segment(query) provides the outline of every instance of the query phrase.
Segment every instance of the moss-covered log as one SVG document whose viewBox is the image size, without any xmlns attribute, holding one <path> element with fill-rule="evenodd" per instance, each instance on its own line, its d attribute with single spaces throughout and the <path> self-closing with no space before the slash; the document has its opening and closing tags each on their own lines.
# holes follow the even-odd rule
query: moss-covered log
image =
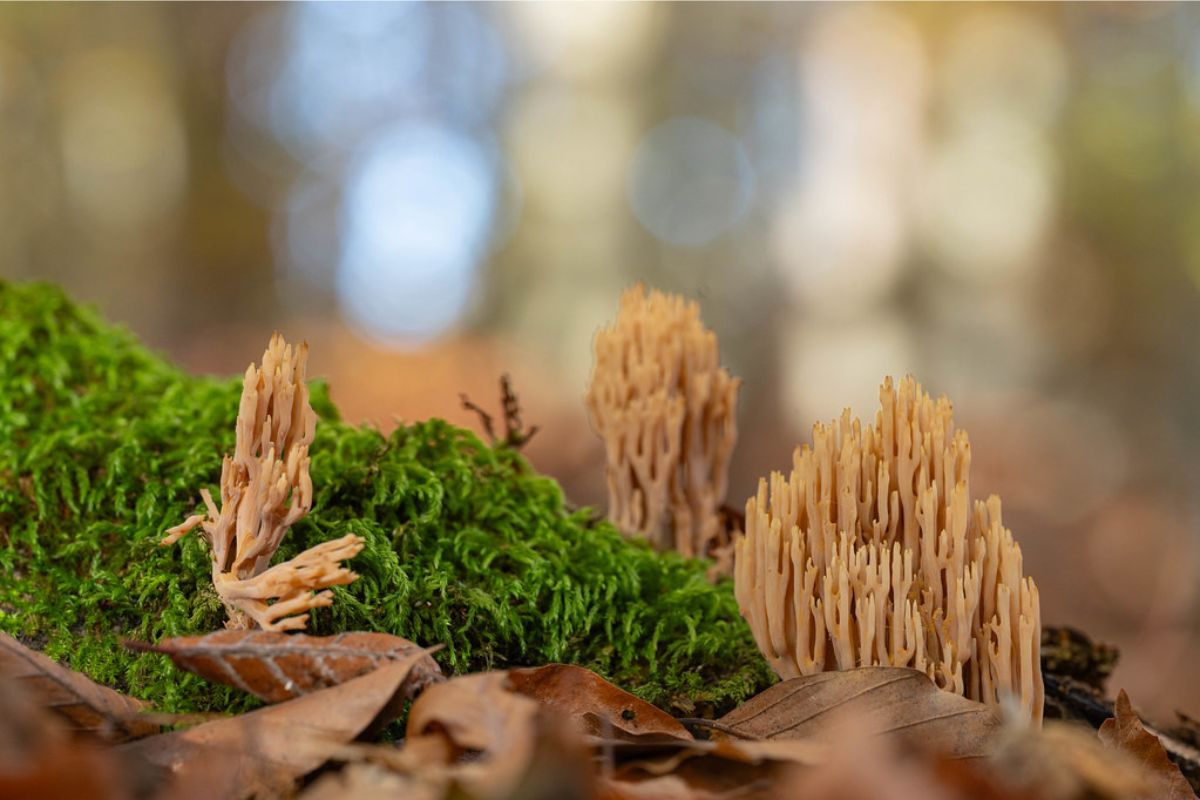
<svg viewBox="0 0 1200 800">
<path fill-rule="evenodd" d="M 275 560 L 283 560 L 312 545 L 353 531 L 367 541 L 352 566 L 362 578 L 338 592 L 334 607 L 315 613 L 315 634 L 350 629 L 388 631 L 428 645 L 445 643 L 439 659 L 451 672 L 561 661 L 587 666 L 654 703 L 679 711 L 722 710 L 766 685 L 771 677 L 740 617 L 729 582 L 714 586 L 705 582 L 705 563 L 656 554 L 582 511 L 569 513 L 556 482 L 536 474 L 514 449 L 484 445 L 474 434 L 436 419 L 400 427 L 389 436 L 341 422 L 324 386 L 313 383 L 313 404 L 321 418 L 311 452 L 316 495 L 313 512 L 293 528 Z M 232 449 L 240 381 L 188 376 L 50 285 L 0 283 L 0 628 L 39 645 L 54 658 L 171 711 L 242 708 L 252 701 L 175 671 L 162 657 L 126 652 L 119 641 L 193 634 L 220 627 L 224 611 L 211 587 L 209 558 L 199 537 L 189 537 L 177 547 L 159 548 L 162 531 L 198 509 L 198 490 L 218 483 L 221 457 Z M 259 345 L 247 343 L 248 362 Z"/>
</svg>

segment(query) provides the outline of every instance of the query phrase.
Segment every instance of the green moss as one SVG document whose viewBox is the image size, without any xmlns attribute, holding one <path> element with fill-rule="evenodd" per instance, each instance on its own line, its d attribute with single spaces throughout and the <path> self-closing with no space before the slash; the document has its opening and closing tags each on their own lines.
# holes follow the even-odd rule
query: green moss
<svg viewBox="0 0 1200 800">
<path fill-rule="evenodd" d="M 316 495 L 313 513 L 292 529 L 277 560 L 352 530 L 367 542 L 352 564 L 361 577 L 314 617 L 316 632 L 379 630 L 446 647 L 437 658 L 452 671 L 563 661 L 590 667 L 650 701 L 678 711 L 722 710 L 767 685 L 770 675 L 736 609 L 730 583 L 713 587 L 704 580 L 705 564 L 651 552 L 583 512 L 567 513 L 558 484 L 536 474 L 515 451 L 485 445 L 471 433 L 436 419 L 401 427 L 389 436 L 341 422 L 323 384 L 313 382 L 313 404 L 321 418 L 311 452 Z M 212 587 L 206 545 L 193 534 L 174 547 L 159 548 L 161 532 L 197 509 L 200 487 L 216 489 L 222 454 L 231 451 L 240 380 L 189 377 L 48 285 L 0 283 L 0 575 L 0 628 L 44 646 L 45 651 L 94 677 L 175 711 L 247 707 L 249 699 L 175 671 L 163 657 L 125 652 L 120 639 L 150 640 L 217 629 L 224 619 Z"/>
</svg>

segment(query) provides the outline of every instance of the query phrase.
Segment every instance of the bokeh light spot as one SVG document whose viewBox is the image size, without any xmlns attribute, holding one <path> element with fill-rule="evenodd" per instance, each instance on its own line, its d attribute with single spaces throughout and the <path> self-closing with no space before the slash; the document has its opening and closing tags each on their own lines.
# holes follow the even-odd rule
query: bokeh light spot
<svg viewBox="0 0 1200 800">
<path fill-rule="evenodd" d="M 428 8 L 421 4 L 300 3 L 292 7 L 292 39 L 286 60 L 271 93 L 271 128 L 300 158 L 326 146 L 348 147 L 356 144 L 371 127 L 386 119 L 424 66 L 429 32 Z"/>
<path fill-rule="evenodd" d="M 162 79 L 162 65 L 138 53 L 103 49 L 82 53 L 64 67 L 61 115 L 61 144 L 65 177 L 73 205 L 82 212 L 87 223 L 109 229 L 144 228 L 169 215 L 179 201 L 187 179 L 185 135 L 171 87 Z"/>
<path fill-rule="evenodd" d="M 785 413 L 792 430 L 806 435 L 814 422 L 830 420 L 847 407 L 868 420 L 870 409 L 877 407 L 879 380 L 884 375 L 900 376 L 916 371 L 916 348 L 911 330 L 900 315 L 892 312 L 879 312 L 867 318 L 833 322 L 798 316 L 787 321 L 781 336 L 782 341 L 780 370 Z"/>
<path fill-rule="evenodd" d="M 636 75 L 661 34 L 661 9 L 650 3 L 512 3 L 505 6 L 511 25 L 524 46 L 521 50 L 534 67 L 547 69 L 569 79 L 605 81 Z"/>
<path fill-rule="evenodd" d="M 1064 49 L 1049 27 L 1035 15 L 1006 8 L 990 8 L 969 14 L 957 24 L 948 39 L 949 45 L 945 63 L 939 73 L 947 96 L 949 113 L 960 119 L 973 116 L 981 111 L 997 111 L 1021 117 L 1035 124 L 1048 126 L 1056 117 L 1066 96 L 1068 71 Z"/>
<path fill-rule="evenodd" d="M 906 241 L 905 220 L 886 182 L 860 172 L 822 169 L 811 178 L 807 189 L 795 203 L 784 207 L 778 217 L 773 238 L 785 285 L 806 308 L 830 317 L 858 316 L 886 298 L 902 277 L 902 255 Z"/>
<path fill-rule="evenodd" d="M 337 282 L 338 295 L 349 320 L 372 338 L 396 344 L 416 344 L 446 332 L 460 320 L 468 304 L 492 228 L 496 190 L 495 169 L 490 149 L 461 133 L 445 128 L 413 123 L 385 131 L 369 143 L 351 168 L 342 209 L 343 247 Z"/>
<path fill-rule="evenodd" d="M 337 186 L 332 181 L 317 173 L 307 173 L 298 179 L 288 194 L 285 203 L 276 214 L 274 237 L 277 262 L 284 268 L 280 271 L 290 280 L 297 279 L 310 286 L 327 288 L 331 283 L 338 263 L 340 244 L 338 213 L 340 199 Z"/>
<path fill-rule="evenodd" d="M 629 197 L 635 216 L 656 237 L 671 244 L 697 246 L 706 244 L 732 229 L 747 212 L 754 190 L 754 175 L 745 148 L 737 138 L 716 124 L 700 118 L 681 117 L 668 120 L 648 133 L 637 149 L 629 182 Z"/>
<path fill-rule="evenodd" d="M 1053 157 L 1041 136 L 1034 129 L 1011 118 L 995 117 L 971 126 L 934 153 L 926 186 L 924 232 L 927 243 L 944 269 L 966 279 L 986 283 L 1028 273 L 1038 265 L 1037 255 L 1050 223 L 1055 204 Z"/>
<path fill-rule="evenodd" d="M 516 107 L 508 134 L 513 159 L 529 198 L 531 209 L 540 217 L 557 221 L 578 221 L 609 217 L 622 211 L 623 184 L 628 163 L 635 144 L 636 128 L 629 107 L 605 93 L 574 93 L 552 87 L 530 90 Z"/>
</svg>

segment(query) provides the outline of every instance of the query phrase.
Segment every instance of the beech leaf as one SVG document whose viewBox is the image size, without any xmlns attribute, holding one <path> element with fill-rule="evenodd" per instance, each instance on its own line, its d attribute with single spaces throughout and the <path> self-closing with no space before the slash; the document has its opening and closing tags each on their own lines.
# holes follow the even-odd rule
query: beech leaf
<svg viewBox="0 0 1200 800">
<path fill-rule="evenodd" d="M 236 776 L 237 787 L 280 788 L 322 765 L 338 747 L 361 736 L 372 735 L 397 716 L 403 704 L 402 689 L 414 666 L 427 654 L 422 650 L 348 682 L 256 711 L 123 745 L 122 749 L 149 762 L 177 773 L 195 759 L 219 754 L 223 772 Z"/>
<path fill-rule="evenodd" d="M 829 747 L 823 743 L 796 740 L 754 741 L 715 741 L 693 740 L 689 742 L 677 741 L 656 747 L 658 755 L 622 761 L 611 773 L 600 776 L 601 796 L 607 798 L 672 798 L 775 797 L 792 797 L 779 791 L 781 786 L 800 767 L 816 767 L 828 760 Z"/>
<path fill-rule="evenodd" d="M 506 798 L 518 786 L 532 759 L 535 750 L 539 708 L 538 703 L 507 689 L 507 672 L 487 672 L 456 677 L 430 687 L 417 698 L 410 710 L 407 727 L 407 736 L 410 742 L 438 733 L 447 739 L 460 755 L 472 755 L 471 762 L 455 765 L 454 776 L 473 798 Z"/>
<path fill-rule="evenodd" d="M 445 795 L 444 787 L 439 783 L 421 781 L 417 778 L 388 769 L 383 766 L 367 762 L 349 764 L 339 771 L 322 776 L 300 796 L 304 800 L 343 800 L 348 797 L 357 800 L 395 800 L 400 797 L 406 800 L 442 800 Z"/>
<path fill-rule="evenodd" d="M 134 794 L 128 790 L 140 777 L 135 764 L 129 764 L 114 756 L 112 750 L 92 740 L 71 735 L 63 718 L 38 705 L 39 699 L 21 684 L 0 675 L 0 798 L 89 798 L 93 800 L 127 800 Z"/>
<path fill-rule="evenodd" d="M 388 663 L 403 660 L 414 654 L 420 654 L 403 686 L 406 699 L 413 699 L 425 686 L 444 679 L 437 664 L 424 649 L 406 639 L 385 633 L 353 632 L 324 637 L 257 630 L 222 630 L 202 636 L 170 638 L 153 645 L 134 642 L 126 643 L 131 649 L 168 654 L 177 667 L 197 674 L 210 681 L 233 686 L 271 703 L 277 703 L 349 681 Z"/>
<path fill-rule="evenodd" d="M 833 716 L 844 715 L 868 718 L 873 733 L 894 735 L 952 758 L 984 756 L 986 742 L 1002 723 L 997 709 L 938 689 L 924 673 L 913 669 L 889 667 L 864 667 L 851 670 L 825 672 L 784 681 L 771 687 L 720 719 L 719 723 L 748 738 L 763 739 L 802 739 L 818 736 Z"/>
<path fill-rule="evenodd" d="M 1107 746 L 1132 756 L 1144 769 L 1157 785 L 1155 791 L 1143 796 L 1157 800 L 1192 800 L 1196 795 L 1176 764 L 1172 762 L 1159 738 L 1145 728 L 1139 717 L 1133 710 L 1128 695 L 1121 689 L 1114 706 L 1114 717 L 1104 721 L 1098 732 L 1098 736 Z"/>
<path fill-rule="evenodd" d="M 158 725 L 138 717 L 146 705 L 138 700 L 96 683 L 84 675 L 61 665 L 43 654 L 29 648 L 7 634 L 0 632 L 0 673 L 14 679 L 43 706 L 65 719 L 72 730 L 89 733 L 110 742 L 122 742 L 156 733 L 161 729 Z"/>
<path fill-rule="evenodd" d="M 599 800 L 706 800 L 714 795 L 699 793 L 682 778 L 672 775 L 661 775 L 647 778 L 643 780 L 623 780 L 603 776 L 599 781 Z"/>
<path fill-rule="evenodd" d="M 509 685 L 512 690 L 553 708 L 577 721 L 584 733 L 600 736 L 609 736 L 659 734 L 685 740 L 693 738 L 686 728 L 667 713 L 608 682 L 592 671 L 574 665 L 552 664 L 543 667 L 508 670 Z"/>
</svg>

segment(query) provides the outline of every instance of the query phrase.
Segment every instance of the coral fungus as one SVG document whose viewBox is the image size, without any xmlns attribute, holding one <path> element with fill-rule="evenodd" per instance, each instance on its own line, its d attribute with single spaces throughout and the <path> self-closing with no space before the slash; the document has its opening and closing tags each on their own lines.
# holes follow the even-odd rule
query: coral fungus
<svg viewBox="0 0 1200 800">
<path fill-rule="evenodd" d="M 894 387 L 890 378 L 883 383 L 875 425 L 864 426 L 847 411 L 829 425 L 814 425 L 812 445 L 796 449 L 790 476 L 773 473 L 746 505 L 746 533 L 735 544 L 735 578 L 738 601 L 761 649 L 777 673 L 784 678 L 867 665 L 911 666 L 927 673 L 939 687 L 994 704 L 1007 693 L 1018 695 L 1025 715 L 1041 720 L 1043 692 L 1039 654 L 1041 629 L 1038 591 L 1032 579 L 1023 577 L 1021 550 L 1001 521 L 999 498 L 971 504 L 969 492 L 970 446 L 965 431 L 954 429 L 951 403 L 944 397 L 934 402 L 910 376 Z"/>
<path fill-rule="evenodd" d="M 228 612 L 227 628 L 244 629 L 255 626 L 268 630 L 291 630 L 305 627 L 310 609 L 331 605 L 333 599 L 329 587 L 352 583 L 358 576 L 340 565 L 341 560 L 353 557 L 362 549 L 363 539 L 352 534 L 314 546 L 290 560 L 274 566 L 268 566 L 288 529 L 311 510 L 313 490 L 308 452 L 317 418 L 310 405 L 306 377 L 307 343 L 294 349 L 275 333 L 264 353 L 261 368 L 250 365 L 245 374 L 238 412 L 234 455 L 224 457 L 221 475 L 221 508 L 217 507 L 207 489 L 200 490 L 208 515 L 196 514 L 169 530 L 162 544 L 171 544 L 199 525 L 212 550 L 213 584 Z"/>
<path fill-rule="evenodd" d="M 729 460 L 736 441 L 736 397 L 740 382 L 720 367 L 716 336 L 702 325 L 697 303 L 636 284 L 622 295 L 616 323 L 599 331 L 595 338 L 595 362 L 586 399 L 593 426 L 605 441 L 607 455 L 608 517 L 622 530 L 644 536 L 660 549 L 674 549 L 687 557 L 703 557 L 726 544 L 718 512 L 725 498 Z"/>
</svg>

